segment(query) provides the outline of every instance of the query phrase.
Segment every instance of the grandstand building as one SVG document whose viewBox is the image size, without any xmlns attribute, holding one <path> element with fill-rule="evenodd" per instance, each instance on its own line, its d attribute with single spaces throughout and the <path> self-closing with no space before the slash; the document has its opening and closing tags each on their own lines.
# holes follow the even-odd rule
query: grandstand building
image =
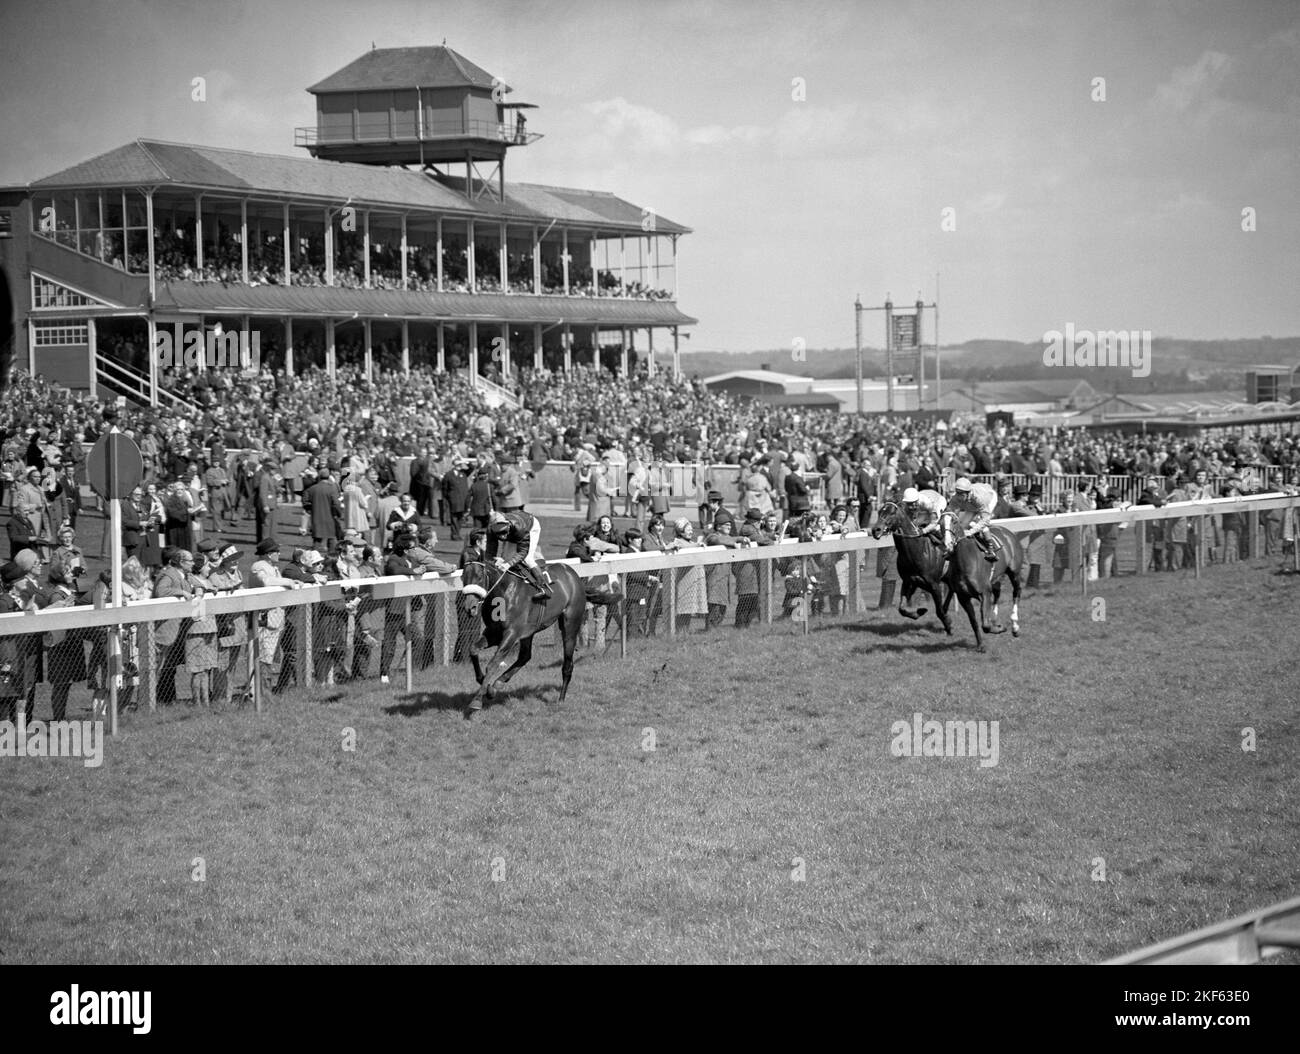
<svg viewBox="0 0 1300 1054">
<path fill-rule="evenodd" d="M 506 182 L 506 154 L 541 138 L 527 127 L 528 104 L 508 101 L 511 89 L 447 46 L 373 50 L 313 86 L 318 121 L 294 135 L 310 156 L 287 156 L 140 139 L 21 187 L 0 188 L 0 264 L 14 302 L 16 363 L 75 390 L 157 404 L 169 398 L 158 347 L 172 337 L 178 368 L 214 369 L 211 354 L 183 358 L 182 348 L 211 346 L 211 334 L 236 334 L 264 368 L 298 371 L 314 366 L 335 374 L 339 367 L 462 370 L 501 401 L 513 398 L 501 383 L 521 365 L 565 370 L 597 362 L 626 374 L 642 356 L 653 372 L 655 348 L 671 350 L 679 374 L 678 329 L 696 322 L 677 308 L 679 240 L 689 229 L 607 192 Z"/>
</svg>

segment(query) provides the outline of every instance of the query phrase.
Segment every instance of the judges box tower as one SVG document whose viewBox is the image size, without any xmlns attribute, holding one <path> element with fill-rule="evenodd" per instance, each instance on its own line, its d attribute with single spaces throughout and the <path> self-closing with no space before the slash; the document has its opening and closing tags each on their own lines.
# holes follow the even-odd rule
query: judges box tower
<svg viewBox="0 0 1300 1054">
<path fill-rule="evenodd" d="M 527 130 L 525 113 L 533 104 L 505 100 L 513 89 L 445 45 L 424 47 L 373 49 L 307 90 L 316 97 L 317 125 L 295 129 L 295 143 L 321 159 L 381 165 L 416 165 L 451 177 L 453 166 L 464 166 L 464 192 L 470 201 L 486 196 L 503 199 L 506 150 L 536 141 L 541 136 Z"/>
</svg>

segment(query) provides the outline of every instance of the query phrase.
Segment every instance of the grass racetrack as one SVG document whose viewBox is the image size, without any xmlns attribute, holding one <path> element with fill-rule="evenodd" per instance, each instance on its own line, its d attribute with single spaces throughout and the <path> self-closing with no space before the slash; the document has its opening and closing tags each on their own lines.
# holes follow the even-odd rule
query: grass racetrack
<svg viewBox="0 0 1300 1054">
<path fill-rule="evenodd" d="M 978 656 L 961 613 L 954 644 L 932 622 L 906 623 L 893 612 L 815 622 L 806 639 L 793 624 L 630 644 L 627 661 L 582 650 L 567 704 L 558 707 L 558 653 L 552 632 L 500 701 L 467 725 L 458 712 L 473 684 L 468 666 L 417 673 L 421 693 L 345 685 L 270 700 L 265 715 L 169 710 L 128 716 L 97 770 L 76 761 L 0 758 L 0 945 L 5 963 L 623 961 L 1092 962 L 1296 895 L 1300 867 L 1300 732 L 1295 675 L 1300 628 L 1300 579 L 1259 563 L 1091 584 L 1107 605 L 1103 622 L 1074 587 L 1027 595 L 1019 641 L 1003 634 Z M 926 718 L 999 721 L 1000 759 L 992 768 L 973 758 L 894 758 L 890 725 L 920 711 Z M 1245 727 L 1255 729 L 1255 751 L 1242 751 Z"/>
</svg>

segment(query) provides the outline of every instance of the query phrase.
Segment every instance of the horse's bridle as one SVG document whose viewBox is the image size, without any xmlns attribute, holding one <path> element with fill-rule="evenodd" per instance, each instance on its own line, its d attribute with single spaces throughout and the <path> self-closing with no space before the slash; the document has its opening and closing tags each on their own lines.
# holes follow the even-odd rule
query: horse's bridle
<svg viewBox="0 0 1300 1054">
<path fill-rule="evenodd" d="M 880 529 L 882 533 L 894 534 L 904 538 L 914 538 L 922 536 L 922 532 L 916 528 L 910 517 L 903 512 L 900 504 L 893 501 L 887 501 L 879 508 L 877 524 L 873 531 Z M 901 534 L 901 525 L 896 522 L 882 527 L 882 521 L 888 516 L 894 516 L 902 513 L 913 533 L 909 534 Z M 881 537 L 877 533 L 876 537 Z"/>
<path fill-rule="evenodd" d="M 488 573 L 488 585 L 485 589 L 476 585 L 462 586 L 461 593 L 469 592 L 476 593 L 479 589 L 483 589 L 483 598 L 500 584 L 501 580 L 508 576 L 513 576 L 526 585 L 531 584 L 525 576 L 518 568 L 518 564 L 511 564 L 503 572 L 485 558 L 465 562 L 467 566 L 476 564 L 484 567 Z M 491 575 L 495 572 L 498 577 L 494 580 Z"/>
</svg>

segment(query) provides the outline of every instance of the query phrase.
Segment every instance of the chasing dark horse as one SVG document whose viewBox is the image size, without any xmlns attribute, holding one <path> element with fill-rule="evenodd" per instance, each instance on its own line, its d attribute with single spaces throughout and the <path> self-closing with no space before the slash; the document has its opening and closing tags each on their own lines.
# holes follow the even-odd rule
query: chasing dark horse
<svg viewBox="0 0 1300 1054">
<path fill-rule="evenodd" d="M 909 619 L 919 619 L 927 613 L 927 608 L 912 609 L 911 601 L 914 594 L 919 588 L 931 597 L 933 609 L 942 622 L 946 633 L 951 636 L 953 631 L 952 622 L 947 613 L 948 597 L 941 597 L 947 590 L 944 580 L 945 562 L 942 547 L 930 536 L 922 534 L 899 503 L 890 501 L 880 507 L 878 521 L 871 531 L 874 538 L 879 538 L 883 533 L 892 532 L 897 552 L 897 566 L 902 585 L 899 613 Z"/>
<path fill-rule="evenodd" d="M 1023 551 L 1017 537 L 1005 528 L 995 525 L 990 528 L 1002 544 L 995 562 L 988 561 L 975 538 L 963 538 L 957 544 L 950 559 L 945 559 L 943 547 L 920 532 L 900 504 L 889 502 L 881 507 L 878 521 L 871 534 L 878 538 L 887 531 L 893 534 L 898 555 L 898 572 L 903 584 L 899 613 L 915 620 L 926 614 L 927 608 L 911 609 L 911 598 L 919 588 L 930 596 L 947 633 L 952 635 L 952 620 L 947 612 L 954 594 L 965 611 L 975 636 L 977 650 L 985 651 L 984 634 L 997 634 L 1006 631 L 998 619 L 998 606 L 1004 577 L 1011 582 L 1013 597 L 1011 616 L 1012 636 L 1019 636 L 1018 602 L 1021 594 L 1020 574 L 1023 563 Z M 964 524 L 953 525 L 951 516 L 945 516 L 945 531 L 964 529 Z M 979 618 L 974 610 L 977 599 L 979 603 Z"/>
<path fill-rule="evenodd" d="M 548 564 L 553 592 L 545 603 L 533 603 L 534 586 L 517 570 L 500 571 L 483 561 L 468 563 L 463 572 L 462 594 L 472 603 L 477 599 L 482 625 L 482 638 L 469 650 L 479 688 L 464 710 L 467 721 L 492 697 L 495 684 L 507 684 L 516 672 L 531 660 L 534 635 L 557 623 L 563 642 L 562 685 L 559 700 L 563 703 L 571 678 L 577 641 L 588 601 L 601 604 L 616 602 L 618 594 L 600 589 L 596 581 L 585 583 L 568 564 Z M 486 666 L 480 661 L 479 652 L 489 647 L 496 648 Z M 510 664 L 510 652 L 517 648 L 518 654 Z"/>
<path fill-rule="evenodd" d="M 986 651 L 982 633 L 999 634 L 1007 629 L 998 621 L 998 605 L 1004 577 L 1010 581 L 1012 588 L 1011 632 L 1014 638 L 1019 636 L 1018 604 L 1021 593 L 1020 575 L 1023 564 L 1023 550 L 1017 537 L 1004 527 L 993 525 L 988 528 L 1001 544 L 994 561 L 988 561 L 976 538 L 962 537 L 953 549 L 945 579 L 950 591 L 944 602 L 944 613 L 954 593 L 967 614 L 975 637 L 977 650 Z M 943 518 L 945 538 L 950 532 L 963 532 L 967 521 L 947 512 Z M 979 605 L 979 619 L 975 612 L 976 599 Z"/>
</svg>

